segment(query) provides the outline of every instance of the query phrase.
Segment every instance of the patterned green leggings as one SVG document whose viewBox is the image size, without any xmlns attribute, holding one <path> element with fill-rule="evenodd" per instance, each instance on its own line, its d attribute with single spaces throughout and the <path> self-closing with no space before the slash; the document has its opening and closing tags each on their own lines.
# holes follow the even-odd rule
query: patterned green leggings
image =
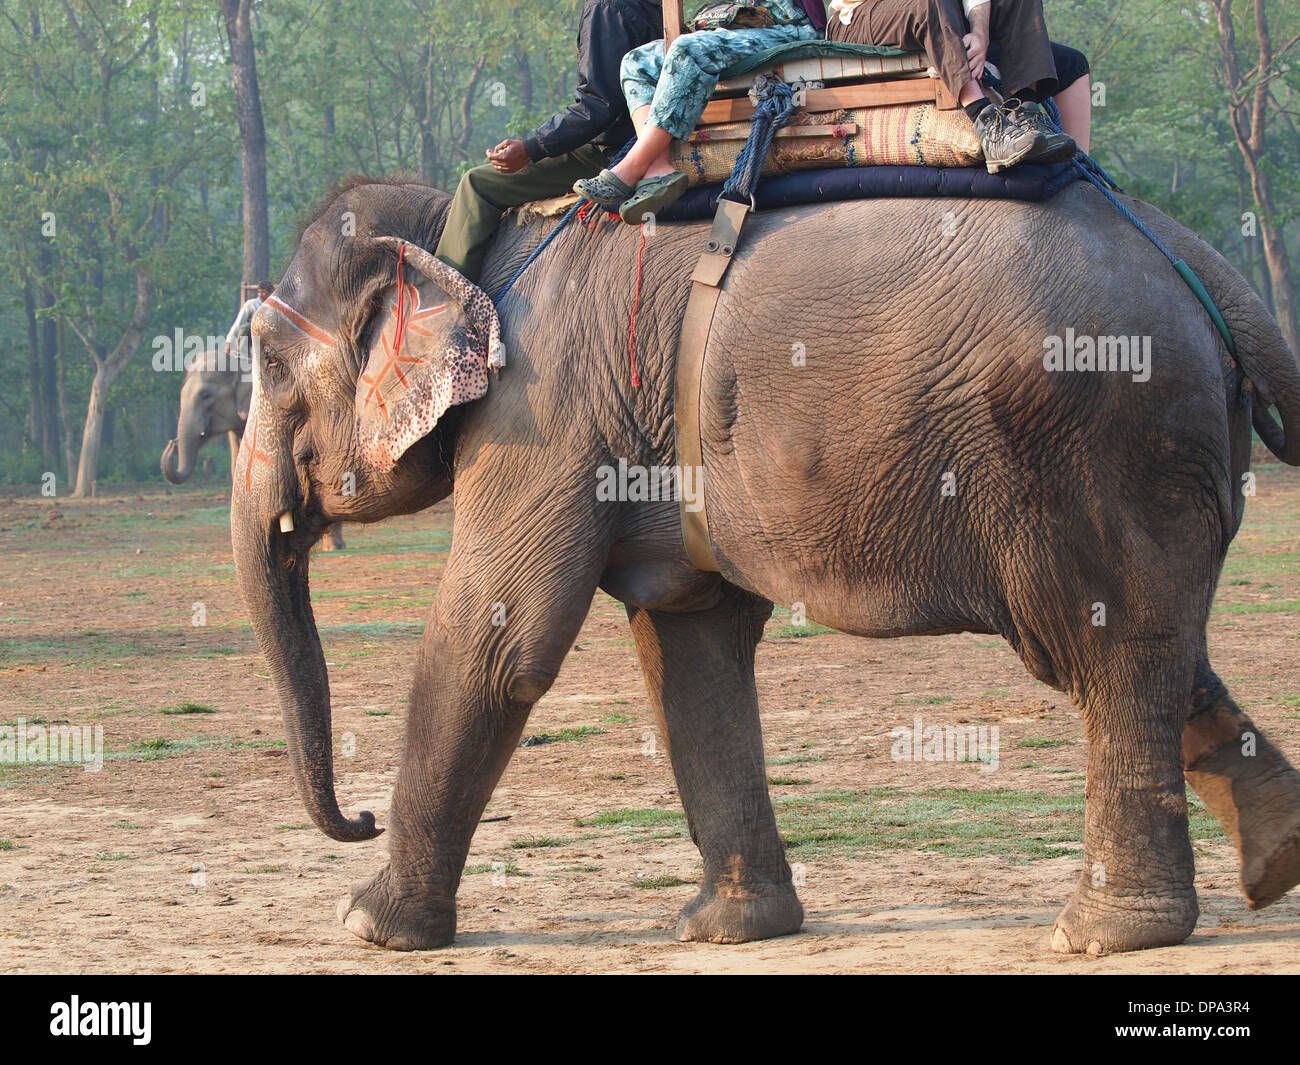
<svg viewBox="0 0 1300 1065">
<path fill-rule="evenodd" d="M 627 52 L 621 67 L 622 88 L 630 111 L 649 104 L 649 122 L 680 140 L 687 139 L 696 126 L 722 72 L 743 59 L 781 44 L 816 38 L 817 33 L 806 19 L 799 23 L 756 29 L 702 31 L 682 35 L 674 40 L 665 58 L 662 39 Z"/>
</svg>

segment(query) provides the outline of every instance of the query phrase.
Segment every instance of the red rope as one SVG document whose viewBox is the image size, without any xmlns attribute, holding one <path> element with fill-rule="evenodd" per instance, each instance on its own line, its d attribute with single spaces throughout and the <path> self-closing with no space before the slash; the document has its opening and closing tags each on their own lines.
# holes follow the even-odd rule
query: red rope
<svg viewBox="0 0 1300 1065">
<path fill-rule="evenodd" d="M 635 321 L 639 302 L 643 268 L 643 254 L 647 239 L 645 223 L 641 227 L 641 239 L 638 254 L 636 280 L 633 306 L 630 319 L 629 336 L 629 354 L 633 387 L 640 387 L 640 380 L 636 365 L 634 344 L 635 332 Z"/>
<path fill-rule="evenodd" d="M 398 290 L 396 308 L 396 321 L 393 351 L 394 357 L 400 353 L 404 339 L 405 326 L 404 307 L 404 263 L 405 241 L 400 245 L 397 269 L 397 282 Z"/>
</svg>

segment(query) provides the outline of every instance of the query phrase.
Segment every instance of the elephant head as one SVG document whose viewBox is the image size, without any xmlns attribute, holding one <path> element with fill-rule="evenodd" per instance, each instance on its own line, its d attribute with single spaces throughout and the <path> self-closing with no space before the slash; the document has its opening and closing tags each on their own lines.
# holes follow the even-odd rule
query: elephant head
<svg viewBox="0 0 1300 1065">
<path fill-rule="evenodd" d="M 211 348 L 188 370 L 182 389 L 176 437 L 167 444 L 161 457 L 161 473 L 172 484 L 183 484 L 193 474 L 199 449 L 209 440 L 228 432 L 242 433 L 247 419 L 252 388 L 251 380 L 245 380 L 237 366 L 225 370 L 215 348 Z"/>
<path fill-rule="evenodd" d="M 368 185 L 353 188 L 335 198 L 306 230 L 275 294 L 259 309 L 251 325 L 256 342 L 250 416 L 233 482 L 232 535 L 238 581 L 279 696 L 296 787 L 314 823 L 330 837 L 345 841 L 371 838 L 379 832 L 369 811 L 349 820 L 340 812 L 334 792 L 329 687 L 326 665 L 310 603 L 308 551 L 329 524 L 339 521 L 367 522 L 421 509 L 450 494 L 456 423 L 460 404 L 486 391 L 488 353 L 500 345 L 496 315 L 488 296 L 429 255 L 445 212 L 446 196 L 424 186 Z"/>
</svg>

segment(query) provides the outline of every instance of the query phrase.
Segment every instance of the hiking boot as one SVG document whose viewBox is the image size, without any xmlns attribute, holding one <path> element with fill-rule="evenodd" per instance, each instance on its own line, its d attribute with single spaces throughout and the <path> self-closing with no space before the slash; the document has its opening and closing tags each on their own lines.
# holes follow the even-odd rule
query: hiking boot
<svg viewBox="0 0 1300 1065">
<path fill-rule="evenodd" d="M 981 140 L 988 172 L 995 174 L 1023 162 L 1037 159 L 1048 150 L 1047 136 L 1030 118 L 1030 113 L 1020 114 L 1025 106 L 1018 100 L 1008 100 L 1004 106 L 989 104 L 974 120 L 975 129 Z"/>
<path fill-rule="evenodd" d="M 1074 158 L 1077 153 L 1077 145 L 1074 139 L 1060 129 L 1050 118 L 1047 112 L 1040 104 L 1030 101 L 1019 102 L 1014 110 L 1015 118 L 1019 121 L 1032 126 L 1041 132 L 1046 142 L 1042 154 L 1034 157 L 1034 162 L 1047 163 L 1055 163 L 1068 161 Z"/>
</svg>

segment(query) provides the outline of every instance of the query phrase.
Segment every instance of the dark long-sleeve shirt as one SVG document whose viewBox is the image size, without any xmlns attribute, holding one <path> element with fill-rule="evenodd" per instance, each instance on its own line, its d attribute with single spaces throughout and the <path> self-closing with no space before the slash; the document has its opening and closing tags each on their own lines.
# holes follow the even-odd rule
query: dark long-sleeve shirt
<svg viewBox="0 0 1300 1065">
<path fill-rule="evenodd" d="M 531 161 L 562 155 L 590 142 L 619 148 L 635 134 L 621 87 L 620 70 L 623 55 L 635 48 L 663 37 L 662 9 L 659 0 L 585 0 L 580 23 L 577 97 L 574 103 L 523 138 L 524 147 Z"/>
</svg>

